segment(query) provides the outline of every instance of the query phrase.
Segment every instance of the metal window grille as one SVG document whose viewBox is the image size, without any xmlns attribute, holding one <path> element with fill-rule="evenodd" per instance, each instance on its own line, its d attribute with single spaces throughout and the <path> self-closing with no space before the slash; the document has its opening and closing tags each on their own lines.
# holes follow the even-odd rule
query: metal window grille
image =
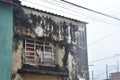
<svg viewBox="0 0 120 80">
<path fill-rule="evenodd" d="M 43 41 L 30 39 L 25 39 L 24 46 L 25 44 L 24 49 L 24 64 L 39 65 L 47 66 L 51 66 L 54 65 L 54 60 L 53 45 L 51 43 Z M 40 50 L 40 52 L 37 51 Z"/>
</svg>

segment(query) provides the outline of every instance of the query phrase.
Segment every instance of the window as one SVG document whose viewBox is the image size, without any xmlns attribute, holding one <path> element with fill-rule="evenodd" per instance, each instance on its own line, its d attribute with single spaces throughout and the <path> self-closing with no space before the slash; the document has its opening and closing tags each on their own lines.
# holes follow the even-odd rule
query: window
<svg viewBox="0 0 120 80">
<path fill-rule="evenodd" d="M 78 44 L 80 47 L 81 48 L 87 49 L 86 48 L 86 38 L 85 31 L 79 31 L 78 34 Z"/>
<path fill-rule="evenodd" d="M 23 63 L 25 64 L 38 65 L 49 66 L 52 65 L 50 66 L 54 65 L 54 60 L 53 45 L 51 43 L 43 41 L 36 40 L 30 39 L 25 39 L 24 44 L 24 52 L 23 59 L 24 59 Z"/>
</svg>

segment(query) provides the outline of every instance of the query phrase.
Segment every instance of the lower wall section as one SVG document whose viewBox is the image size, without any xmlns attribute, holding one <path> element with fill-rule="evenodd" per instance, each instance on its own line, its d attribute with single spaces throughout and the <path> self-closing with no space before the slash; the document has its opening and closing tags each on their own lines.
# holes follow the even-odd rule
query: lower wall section
<svg viewBox="0 0 120 80">
<path fill-rule="evenodd" d="M 60 76 L 47 75 L 36 74 L 28 73 L 24 73 L 20 76 L 24 79 L 22 80 L 60 80 L 59 77 Z"/>
</svg>

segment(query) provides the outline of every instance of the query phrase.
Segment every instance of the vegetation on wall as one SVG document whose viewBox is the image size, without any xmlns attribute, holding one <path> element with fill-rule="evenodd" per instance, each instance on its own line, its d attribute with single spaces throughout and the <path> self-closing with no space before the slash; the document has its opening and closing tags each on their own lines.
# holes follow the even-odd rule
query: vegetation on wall
<svg viewBox="0 0 120 80">
<path fill-rule="evenodd" d="M 42 39 L 51 41 L 56 44 L 57 42 L 62 49 L 64 46 L 65 50 L 65 54 L 63 60 L 63 65 L 65 69 L 67 65 L 67 63 L 69 53 L 73 53 L 74 55 L 74 51 L 71 50 L 74 49 L 75 49 L 77 44 L 76 32 L 78 31 L 78 26 L 74 25 L 71 23 L 69 24 L 65 21 L 61 21 L 57 22 L 50 17 L 46 16 L 42 15 L 44 16 L 37 15 L 30 13 L 32 14 L 27 14 L 22 10 L 23 9 L 19 6 L 14 9 L 14 29 L 15 47 L 16 51 L 20 41 L 24 39 L 25 34 L 23 34 L 24 32 L 28 33 L 32 33 L 36 35 L 34 38 L 42 38 Z M 39 36 L 35 31 L 37 28 L 41 29 L 41 35 L 43 32 L 43 35 Z M 77 65 L 79 64 L 74 64 Z M 74 68 L 76 68 L 75 66 Z M 75 80 L 77 80 L 76 78 Z"/>
<path fill-rule="evenodd" d="M 71 40 L 72 41 L 76 41 L 75 34 L 75 33 L 77 30 L 77 26 L 73 25 L 72 23 L 68 24 L 66 24 L 68 23 L 64 21 L 56 22 L 55 21 L 50 18 L 52 17 L 44 16 L 45 15 L 41 16 L 37 15 L 30 13 L 32 14 L 25 14 L 23 10 L 22 11 L 21 7 L 18 7 L 14 9 L 14 29 L 18 31 L 22 34 L 22 32 L 34 32 L 34 29 L 38 27 L 41 27 L 43 30 L 43 34 L 45 34 L 41 37 L 47 37 L 52 40 L 55 41 L 62 41 L 67 43 L 68 38 L 71 37 L 72 37 Z"/>
<path fill-rule="evenodd" d="M 69 44 L 69 46 L 72 45 L 72 42 L 76 42 L 76 37 L 75 33 L 77 30 L 77 26 L 76 26 L 71 23 L 69 24 L 65 21 L 55 22 L 54 19 L 53 21 L 51 17 L 45 16 L 44 15 L 42 16 L 37 15 L 30 13 L 32 14 L 25 14 L 25 13 L 21 7 L 22 6 L 19 6 L 15 8 L 14 11 L 14 37 L 16 37 L 16 41 L 18 42 L 15 42 L 19 44 L 19 42 L 17 41 L 22 40 L 23 36 L 23 33 L 26 32 L 26 33 L 30 32 L 35 34 L 35 29 L 39 27 L 39 28 L 43 30 L 43 36 L 37 36 L 37 35 L 36 33 L 36 38 L 39 37 L 40 37 L 50 40 L 48 41 L 53 41 L 58 43 L 61 47 L 63 47 Z M 17 49 L 17 44 L 16 47 Z"/>
<path fill-rule="evenodd" d="M 78 30 L 78 26 L 74 25 L 73 23 L 69 23 L 65 21 L 62 20 L 58 22 L 53 19 L 52 17 L 45 15 L 39 16 L 41 15 L 36 15 L 32 13 L 28 14 L 25 13 L 21 7 L 22 6 L 17 6 L 19 7 L 14 8 L 14 29 L 13 27 L 14 35 L 14 49 L 17 50 L 18 46 L 23 39 L 27 36 L 28 37 L 27 33 L 31 33 L 35 35 L 36 36 L 32 37 L 29 35 L 32 39 L 33 38 L 40 39 L 52 42 L 54 46 L 55 45 L 58 44 L 60 48 L 63 48 L 63 46 L 65 50 L 65 54 L 62 60 L 63 62 L 63 67 L 59 70 L 63 70 L 63 71 L 67 70 L 68 65 L 67 60 L 68 62 L 68 56 L 70 52 L 72 55 L 73 53 L 74 58 L 74 62 L 72 63 L 73 71 L 70 76 L 72 76 L 72 80 L 80 80 L 76 78 L 78 77 L 76 76 L 81 75 L 79 76 L 83 77 L 82 69 L 77 68 L 79 67 L 78 61 L 79 63 L 78 58 L 79 57 L 74 55 L 76 53 L 80 53 L 78 52 L 77 52 L 76 48 L 77 48 L 80 42 L 79 41 L 78 39 L 77 41 L 76 33 Z M 41 29 L 41 34 L 44 34 L 39 36 L 36 32 L 35 30 L 38 28 Z M 79 74 L 78 72 L 79 70 Z M 38 31 L 39 33 L 39 30 Z M 25 33 L 27 34 L 24 34 Z"/>
</svg>

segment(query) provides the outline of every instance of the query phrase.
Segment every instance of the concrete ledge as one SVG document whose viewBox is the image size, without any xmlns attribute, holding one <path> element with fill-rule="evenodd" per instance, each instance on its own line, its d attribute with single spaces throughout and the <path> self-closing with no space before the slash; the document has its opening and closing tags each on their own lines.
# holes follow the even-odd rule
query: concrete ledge
<svg viewBox="0 0 120 80">
<path fill-rule="evenodd" d="M 57 67 L 43 66 L 36 66 L 38 67 L 29 65 L 24 65 L 21 69 L 17 70 L 19 71 L 17 72 L 21 74 L 27 72 L 37 74 L 51 75 L 57 75 L 64 76 L 68 76 L 68 72 L 66 71 L 59 70 Z"/>
</svg>

